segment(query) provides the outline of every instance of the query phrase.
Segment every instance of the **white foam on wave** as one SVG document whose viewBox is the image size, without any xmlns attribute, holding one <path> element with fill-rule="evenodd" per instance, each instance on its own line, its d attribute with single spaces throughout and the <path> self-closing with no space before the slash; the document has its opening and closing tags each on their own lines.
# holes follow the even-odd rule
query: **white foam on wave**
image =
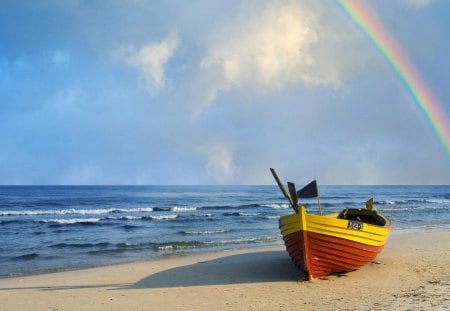
<svg viewBox="0 0 450 311">
<path fill-rule="evenodd" d="M 269 219 L 278 219 L 281 217 L 277 215 L 272 215 L 274 216 L 267 216 L 264 218 Z"/>
<path fill-rule="evenodd" d="M 158 250 L 162 251 L 173 250 L 173 246 L 171 245 L 167 245 L 165 246 L 158 246 Z"/>
<path fill-rule="evenodd" d="M 396 205 L 415 204 L 421 203 L 428 204 L 446 204 L 450 203 L 450 200 L 446 199 L 409 199 L 407 200 L 396 200 L 376 201 L 375 204 L 384 205 Z"/>
<path fill-rule="evenodd" d="M 214 230 L 196 231 L 187 231 L 184 233 L 191 235 L 199 235 L 214 234 L 225 233 L 230 231 L 231 230 L 227 230 L 223 229 L 224 230 Z"/>
<path fill-rule="evenodd" d="M 283 203 L 279 204 L 265 204 L 262 206 L 271 208 L 276 209 L 286 209 L 290 208 L 290 205 L 288 204 Z"/>
<path fill-rule="evenodd" d="M 450 206 L 416 206 L 412 207 L 407 207 L 387 208 L 381 208 L 378 210 L 383 211 L 393 211 L 397 212 L 408 211 L 422 211 L 431 210 L 429 211 L 436 210 L 443 210 L 450 209 Z"/>
<path fill-rule="evenodd" d="M 153 210 L 153 208 L 151 207 L 145 207 L 141 208 L 137 208 L 123 209 L 115 209 L 121 212 L 152 212 Z"/>
<path fill-rule="evenodd" d="M 66 224 L 85 223 L 93 223 L 97 222 L 101 220 L 100 218 L 70 218 L 68 219 L 54 219 L 40 220 L 40 222 L 49 223 Z"/>
<path fill-rule="evenodd" d="M 171 214 L 169 215 L 161 215 L 151 216 L 149 217 L 153 220 L 172 220 L 177 218 L 179 216 L 176 214 Z"/>
<path fill-rule="evenodd" d="M 445 204 L 450 203 L 450 200 L 448 199 L 429 199 L 425 200 L 426 203 L 430 203 Z"/>
<path fill-rule="evenodd" d="M 396 201 L 391 201 L 387 200 L 389 201 L 376 201 L 375 204 L 384 205 L 395 205 L 396 203 Z M 403 202 L 397 202 L 399 203 L 403 203 L 407 201 L 401 201 Z"/>
<path fill-rule="evenodd" d="M 260 213 L 253 213 L 239 212 L 239 215 L 242 216 L 247 217 L 251 217 L 261 215 Z"/>
<path fill-rule="evenodd" d="M 140 220 L 144 218 L 141 216 L 120 216 L 118 217 L 108 217 L 104 219 L 111 220 Z"/>
<path fill-rule="evenodd" d="M 63 215 L 67 214 L 72 213 L 73 210 L 46 210 L 34 211 L 30 210 L 24 211 L 19 211 L 11 210 L 9 211 L 2 211 L 0 212 L 0 216 L 25 216 L 46 215 Z"/>
<path fill-rule="evenodd" d="M 5 211 L 0 211 L 0 216 L 25 216 L 48 215 L 68 215 L 72 214 L 87 215 L 96 215 L 114 213 L 119 213 L 148 212 L 152 212 L 154 208 L 150 207 L 144 207 L 142 208 L 128 208 L 130 209 L 122 208 L 95 209 L 74 209 L 52 210 L 31 210 L 19 211 L 15 210 Z"/>
<path fill-rule="evenodd" d="M 239 238 L 226 240 L 212 241 L 208 241 L 204 243 L 209 244 L 223 244 L 221 245 L 230 244 L 234 244 L 249 243 L 254 242 L 258 239 L 256 238 L 251 237 L 249 238 Z"/>
<path fill-rule="evenodd" d="M 184 212 L 195 211 L 198 209 L 195 207 L 173 207 L 171 210 L 175 212 Z"/>
</svg>

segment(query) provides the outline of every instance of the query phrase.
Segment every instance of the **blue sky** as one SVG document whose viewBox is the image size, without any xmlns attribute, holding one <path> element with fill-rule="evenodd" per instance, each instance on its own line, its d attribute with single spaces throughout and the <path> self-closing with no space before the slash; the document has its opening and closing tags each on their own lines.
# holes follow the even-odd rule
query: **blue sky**
<svg viewBox="0 0 450 311">
<path fill-rule="evenodd" d="M 398 77 L 380 53 L 334 1 L 178 1 L 114 0 L 108 1 L 56 0 L 18 1 L 1 0 L 0 6 L 0 184 L 274 184 L 268 167 L 275 167 L 283 178 L 302 184 L 316 177 L 321 184 L 450 184 L 450 160 L 433 131 Z M 450 1 L 399 0 L 370 2 L 381 21 L 407 53 L 445 111 L 450 117 L 450 15 Z"/>
</svg>

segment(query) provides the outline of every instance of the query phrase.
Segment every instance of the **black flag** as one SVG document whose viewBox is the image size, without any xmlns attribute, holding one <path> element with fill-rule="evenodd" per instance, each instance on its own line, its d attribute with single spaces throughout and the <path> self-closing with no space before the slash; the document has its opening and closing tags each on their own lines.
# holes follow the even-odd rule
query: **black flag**
<svg viewBox="0 0 450 311">
<path fill-rule="evenodd" d="M 300 198 L 311 198 L 318 197 L 318 192 L 316 180 L 314 180 L 297 192 L 297 196 Z"/>
</svg>

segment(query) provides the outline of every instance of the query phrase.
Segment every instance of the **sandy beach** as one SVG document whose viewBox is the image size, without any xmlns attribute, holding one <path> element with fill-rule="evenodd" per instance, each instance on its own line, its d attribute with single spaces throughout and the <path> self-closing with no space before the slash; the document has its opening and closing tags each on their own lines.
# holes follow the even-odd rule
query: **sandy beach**
<svg viewBox="0 0 450 311">
<path fill-rule="evenodd" d="M 303 281 L 297 268 L 292 264 L 283 247 L 260 248 L 204 254 L 80 270 L 5 279 L 0 280 L 0 310 L 450 310 L 450 230 L 438 232 L 427 232 L 411 234 L 394 234 L 374 263 L 342 276 L 332 276 L 311 282 Z"/>
</svg>

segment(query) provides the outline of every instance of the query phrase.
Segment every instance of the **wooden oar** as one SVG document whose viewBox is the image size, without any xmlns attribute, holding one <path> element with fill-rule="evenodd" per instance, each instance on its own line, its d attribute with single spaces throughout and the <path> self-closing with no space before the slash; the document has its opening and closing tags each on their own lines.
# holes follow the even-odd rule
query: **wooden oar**
<svg viewBox="0 0 450 311">
<path fill-rule="evenodd" d="M 289 202 L 291 206 L 294 210 L 296 210 L 296 206 L 289 195 L 278 177 L 278 176 L 273 168 L 270 168 L 270 170 L 280 189 L 283 194 Z"/>
<path fill-rule="evenodd" d="M 294 183 L 290 182 L 288 182 L 288 187 L 291 199 L 292 199 L 293 207 L 296 212 L 298 212 L 298 200 L 296 188 Z"/>
</svg>

